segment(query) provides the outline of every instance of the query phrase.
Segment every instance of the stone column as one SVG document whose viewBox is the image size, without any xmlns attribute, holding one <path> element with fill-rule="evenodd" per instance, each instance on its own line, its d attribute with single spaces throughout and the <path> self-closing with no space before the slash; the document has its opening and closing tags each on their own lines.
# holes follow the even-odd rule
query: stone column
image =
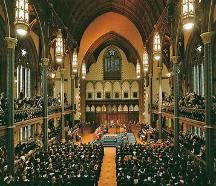
<svg viewBox="0 0 216 186">
<path fill-rule="evenodd" d="M 15 53 L 15 47 L 18 39 L 10 37 L 6 37 L 7 47 L 7 93 L 6 91 L 7 99 L 6 119 L 6 124 L 7 144 L 7 161 L 9 172 L 10 175 L 14 175 L 14 126 L 14 96 L 13 92 L 14 76 Z"/>
<path fill-rule="evenodd" d="M 43 68 L 42 79 L 43 95 L 43 139 L 44 149 L 47 150 L 48 150 L 48 99 L 47 82 L 47 68 L 49 61 L 49 59 L 47 58 L 42 58 L 42 70 Z"/>
<path fill-rule="evenodd" d="M 80 105 L 81 118 L 80 118 L 82 123 L 84 123 L 86 119 L 86 110 L 85 106 L 86 94 L 86 83 L 85 79 L 80 79 L 80 102 L 81 100 Z"/>
<path fill-rule="evenodd" d="M 64 143 L 65 143 L 65 129 L 64 131 L 65 127 L 64 114 L 65 114 L 64 111 L 64 75 L 65 69 L 63 68 L 60 69 L 61 79 L 61 142 Z"/>
<path fill-rule="evenodd" d="M 159 71 L 159 76 L 158 80 L 159 86 L 159 92 L 158 107 L 158 122 L 159 126 L 158 124 L 159 135 L 159 139 L 163 138 L 162 137 L 162 66 L 161 62 L 158 63 L 160 63 L 158 67 Z"/>
<path fill-rule="evenodd" d="M 72 126 L 74 126 L 74 114 L 75 116 L 74 112 L 75 108 L 74 105 L 75 103 L 74 98 L 75 84 L 75 75 L 72 74 L 71 77 L 71 99 L 72 113 Z"/>
<path fill-rule="evenodd" d="M 174 141 L 175 149 L 178 150 L 179 146 L 179 103 L 178 105 L 179 99 L 179 82 L 178 67 L 178 63 L 177 56 L 172 56 L 173 67 L 174 77 L 174 119 L 173 117 L 174 121 Z"/>
<path fill-rule="evenodd" d="M 212 57 L 213 59 L 212 50 L 212 41 L 214 33 L 215 32 L 207 32 L 200 35 L 204 44 L 204 76 L 205 84 L 204 82 L 205 88 L 205 99 L 206 103 L 205 108 L 205 116 L 206 136 L 206 156 L 207 174 L 207 178 L 209 181 L 209 185 L 214 185 L 214 157 L 214 135 L 215 125 L 214 121 L 215 119 L 213 116 L 213 102 L 212 98 L 213 94 L 213 68 Z"/>
</svg>

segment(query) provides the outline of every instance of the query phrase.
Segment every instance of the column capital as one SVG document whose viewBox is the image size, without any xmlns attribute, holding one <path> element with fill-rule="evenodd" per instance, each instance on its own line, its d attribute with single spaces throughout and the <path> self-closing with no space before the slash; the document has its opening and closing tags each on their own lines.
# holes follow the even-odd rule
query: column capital
<svg viewBox="0 0 216 186">
<path fill-rule="evenodd" d="M 63 137 L 61 140 L 61 143 L 65 143 L 66 141 Z"/>
<path fill-rule="evenodd" d="M 49 58 L 42 58 L 43 64 L 44 66 L 48 66 L 49 60 Z"/>
<path fill-rule="evenodd" d="M 157 67 L 161 72 L 163 68 L 162 66 L 157 66 Z"/>
<path fill-rule="evenodd" d="M 65 74 L 63 73 L 67 70 L 64 68 L 60 68 L 60 74 L 63 75 Z"/>
<path fill-rule="evenodd" d="M 74 79 L 75 77 L 75 75 L 73 74 L 71 74 L 71 79 Z"/>
<path fill-rule="evenodd" d="M 203 33 L 200 35 L 202 40 L 204 44 L 208 44 L 212 42 L 212 40 L 214 33 L 212 30 L 211 32 L 207 32 Z"/>
<path fill-rule="evenodd" d="M 206 129 L 214 129 L 215 127 L 214 126 L 206 125 L 203 127 Z"/>
<path fill-rule="evenodd" d="M 17 39 L 15 38 L 9 37 L 5 37 L 5 39 L 7 43 L 7 48 L 15 48 L 15 47 L 17 43 Z"/>
<path fill-rule="evenodd" d="M 173 64 L 177 64 L 178 62 L 178 56 L 173 56 L 171 57 Z"/>
</svg>

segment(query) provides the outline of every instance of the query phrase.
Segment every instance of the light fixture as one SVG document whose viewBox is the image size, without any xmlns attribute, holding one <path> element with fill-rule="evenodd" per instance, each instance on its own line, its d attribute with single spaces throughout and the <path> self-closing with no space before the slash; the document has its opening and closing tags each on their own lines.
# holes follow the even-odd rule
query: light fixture
<svg viewBox="0 0 216 186">
<path fill-rule="evenodd" d="M 138 60 L 137 59 L 136 68 L 136 75 L 138 80 L 140 77 L 140 72 L 141 74 L 140 68 L 140 64 Z"/>
<path fill-rule="evenodd" d="M 51 75 L 50 75 L 53 80 L 55 77 L 55 73 L 53 72 L 52 71 Z"/>
<path fill-rule="evenodd" d="M 26 56 L 27 52 L 25 49 L 22 49 L 21 52 L 22 56 Z"/>
<path fill-rule="evenodd" d="M 169 78 L 170 78 L 172 74 L 170 73 L 172 72 L 169 72 L 165 75 Z"/>
<path fill-rule="evenodd" d="M 182 0 L 182 14 L 183 28 L 186 30 L 190 30 L 194 27 L 195 15 L 194 0 Z"/>
<path fill-rule="evenodd" d="M 86 77 L 86 65 L 84 61 L 83 60 L 82 67 L 82 79 L 85 79 Z"/>
<path fill-rule="evenodd" d="M 25 36 L 27 34 L 29 26 L 29 17 L 28 4 L 28 0 L 16 0 L 15 17 L 15 23 L 14 21 L 16 33 L 21 36 Z"/>
<path fill-rule="evenodd" d="M 197 51 L 200 52 L 202 51 L 202 45 L 200 45 L 197 47 Z"/>
<path fill-rule="evenodd" d="M 149 65 L 148 62 L 148 55 L 146 47 L 144 48 L 143 59 L 143 64 L 144 72 L 147 72 L 148 70 Z"/>
<path fill-rule="evenodd" d="M 157 31 L 154 35 L 153 44 L 153 56 L 156 61 L 160 60 L 161 56 L 161 41 L 160 36 L 158 32 Z"/>
<path fill-rule="evenodd" d="M 74 73 L 77 73 L 77 62 L 78 64 L 77 57 L 77 50 L 78 49 L 74 48 L 73 55 L 72 68 Z"/>
<path fill-rule="evenodd" d="M 64 55 L 63 52 L 63 41 L 61 29 L 58 29 L 57 37 L 56 38 L 56 42 L 55 55 L 56 61 L 57 63 L 61 63 L 63 60 Z"/>
</svg>

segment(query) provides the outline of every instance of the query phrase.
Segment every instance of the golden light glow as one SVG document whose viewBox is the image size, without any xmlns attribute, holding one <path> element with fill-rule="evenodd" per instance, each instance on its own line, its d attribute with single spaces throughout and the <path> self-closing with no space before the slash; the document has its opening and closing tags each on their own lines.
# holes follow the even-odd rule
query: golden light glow
<svg viewBox="0 0 216 186">
<path fill-rule="evenodd" d="M 28 4 L 28 0 L 16 0 L 15 17 L 15 29 L 17 34 L 21 36 L 25 36 L 28 32 L 29 24 L 29 15 Z"/>
<path fill-rule="evenodd" d="M 78 63 L 77 58 L 77 50 L 78 49 L 74 48 L 73 55 L 72 68 L 74 73 L 78 72 L 77 71 L 77 67 Z"/>
<path fill-rule="evenodd" d="M 143 59 L 143 64 L 144 72 L 147 72 L 148 70 L 149 65 L 148 62 L 149 64 L 148 59 L 148 54 L 146 48 L 144 48 Z"/>
<path fill-rule="evenodd" d="M 57 64 L 58 63 L 62 63 L 64 55 L 63 50 L 63 40 L 62 36 L 61 29 L 59 29 L 57 34 L 56 41 L 55 56 Z"/>
<path fill-rule="evenodd" d="M 138 60 L 137 59 L 136 70 L 136 75 L 138 80 L 140 77 L 140 72 L 141 74 L 140 68 L 140 64 Z"/>
<path fill-rule="evenodd" d="M 51 73 L 51 78 L 54 79 L 55 77 L 55 73 Z"/>
<path fill-rule="evenodd" d="M 166 74 L 168 78 L 170 78 L 172 74 L 169 72 Z"/>
<path fill-rule="evenodd" d="M 183 28 L 186 30 L 191 30 L 194 26 L 195 11 L 194 4 L 194 0 L 182 0 L 182 14 Z"/>
<path fill-rule="evenodd" d="M 85 79 L 86 77 L 86 66 L 85 62 L 83 62 L 82 67 L 82 79 Z"/>
<path fill-rule="evenodd" d="M 153 43 L 153 56 L 156 61 L 160 60 L 161 56 L 161 41 L 160 36 L 158 32 L 156 32 L 154 36 Z"/>
</svg>

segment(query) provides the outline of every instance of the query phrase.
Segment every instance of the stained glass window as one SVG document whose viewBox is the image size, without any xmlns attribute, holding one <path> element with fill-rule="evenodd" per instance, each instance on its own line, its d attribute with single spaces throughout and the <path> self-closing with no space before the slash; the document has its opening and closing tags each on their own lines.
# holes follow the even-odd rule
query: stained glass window
<svg viewBox="0 0 216 186">
<path fill-rule="evenodd" d="M 105 51 L 104 58 L 104 78 L 105 80 L 109 79 L 121 79 L 121 57 L 119 52 L 117 48 L 111 47 Z"/>
</svg>

